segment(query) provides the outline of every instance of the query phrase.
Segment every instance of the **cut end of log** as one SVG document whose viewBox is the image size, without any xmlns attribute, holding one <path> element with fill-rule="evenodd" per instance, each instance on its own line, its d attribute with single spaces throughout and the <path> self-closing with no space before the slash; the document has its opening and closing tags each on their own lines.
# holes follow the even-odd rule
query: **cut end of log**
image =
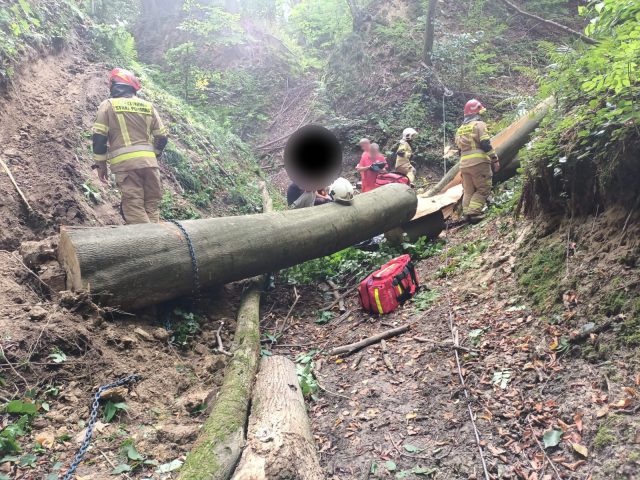
<svg viewBox="0 0 640 480">
<path fill-rule="evenodd" d="M 58 261 L 66 273 L 66 289 L 73 291 L 79 291 L 84 289 L 81 278 L 81 270 L 76 250 L 71 240 L 65 227 L 61 227 L 60 240 L 58 248 Z"/>
</svg>

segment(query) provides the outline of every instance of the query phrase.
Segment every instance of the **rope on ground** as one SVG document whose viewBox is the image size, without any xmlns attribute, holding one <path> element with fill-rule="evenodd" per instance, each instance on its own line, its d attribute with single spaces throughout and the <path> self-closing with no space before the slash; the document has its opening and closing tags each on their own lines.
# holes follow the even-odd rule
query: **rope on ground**
<svg viewBox="0 0 640 480">
<path fill-rule="evenodd" d="M 446 297 L 448 309 L 449 326 L 453 341 L 455 358 L 459 377 L 464 394 L 470 419 L 472 424 L 477 445 L 483 469 L 485 480 L 491 480 L 484 454 L 479 431 L 475 422 L 473 410 L 471 406 L 471 399 L 467 388 L 462 370 L 457 347 L 459 347 L 459 337 L 457 328 L 454 323 L 454 317 L 448 290 L 447 289 Z M 445 243 L 445 272 L 448 265 L 448 228 L 446 229 L 447 239 Z"/>
</svg>

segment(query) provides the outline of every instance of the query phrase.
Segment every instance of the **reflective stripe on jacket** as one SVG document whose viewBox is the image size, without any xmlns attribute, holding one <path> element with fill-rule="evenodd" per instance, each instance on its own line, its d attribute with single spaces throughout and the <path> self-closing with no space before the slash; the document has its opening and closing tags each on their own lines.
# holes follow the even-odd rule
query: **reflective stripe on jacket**
<svg viewBox="0 0 640 480">
<path fill-rule="evenodd" d="M 155 108 L 150 102 L 134 97 L 128 98 L 114 98 L 106 100 L 99 107 L 96 120 L 93 127 L 93 132 L 108 137 L 108 151 L 106 155 L 94 155 L 95 161 L 101 161 L 108 160 L 112 167 L 113 172 L 124 171 L 141 168 L 158 166 L 156 155 L 160 153 L 154 149 L 154 139 L 167 136 L 167 132 Z"/>
<path fill-rule="evenodd" d="M 460 167 L 468 167 L 484 163 L 491 163 L 490 157 L 494 155 L 494 151 L 485 152 L 481 147 L 481 141 L 490 140 L 490 135 L 484 122 L 479 120 L 473 120 L 460 126 L 456 133 L 455 142 L 460 151 Z"/>
</svg>

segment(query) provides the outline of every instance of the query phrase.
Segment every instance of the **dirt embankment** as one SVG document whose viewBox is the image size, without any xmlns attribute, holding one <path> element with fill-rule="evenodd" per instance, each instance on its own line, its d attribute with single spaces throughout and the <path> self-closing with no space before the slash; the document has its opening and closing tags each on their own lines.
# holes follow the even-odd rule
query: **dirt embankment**
<svg viewBox="0 0 640 480">
<path fill-rule="evenodd" d="M 91 169 L 90 131 L 97 106 L 107 95 L 105 65 L 93 63 L 84 50 L 72 44 L 67 50 L 23 66 L 16 77 L 14 89 L 0 103 L 0 152 L 36 214 L 29 216 L 7 175 L 0 171 L 0 389 L 0 402 L 15 400 L 38 403 L 39 410 L 25 434 L 16 437 L 21 449 L 18 458 L 35 454 L 35 460 L 24 466 L 10 459 L 0 464 L 0 478 L 41 479 L 53 472 L 65 472 L 80 444 L 88 417 L 88 408 L 97 387 L 133 373 L 143 378 L 130 392 L 122 391 L 113 400 L 126 402 L 127 409 L 106 422 L 102 408 L 94 441 L 76 478 L 107 479 L 114 466 L 127 460 L 126 452 L 122 458 L 122 445 L 132 443 L 141 455 L 160 464 L 183 458 L 200 425 L 206 398 L 218 382 L 227 357 L 215 353 L 217 327 L 224 320 L 223 340 L 227 345 L 235 324 L 234 287 L 209 296 L 223 299 L 213 305 L 205 301 L 191 314 L 191 306 L 170 305 L 133 316 L 122 314 L 106 315 L 86 298 L 52 295 L 14 250 L 28 240 L 38 240 L 57 234 L 60 225 L 100 226 L 120 223 L 118 191 L 102 186 Z M 130 476 L 153 477 L 156 465 L 140 465 Z M 0 430 L 17 422 L 20 416 L 1 413 Z M 175 191 L 175 186 L 165 174 L 166 188 Z M 36 438 L 53 440 L 38 448 Z M 86 194 L 90 189 L 101 198 Z"/>
</svg>

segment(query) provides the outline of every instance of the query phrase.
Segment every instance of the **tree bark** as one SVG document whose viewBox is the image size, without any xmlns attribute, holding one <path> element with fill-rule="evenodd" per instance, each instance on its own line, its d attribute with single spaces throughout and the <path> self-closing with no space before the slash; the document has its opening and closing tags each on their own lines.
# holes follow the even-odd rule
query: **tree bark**
<svg viewBox="0 0 640 480">
<path fill-rule="evenodd" d="M 252 409 L 249 423 L 247 444 L 232 480 L 296 479 L 301 480 L 323 480 L 325 476 L 320 466 L 294 362 L 282 356 L 263 357 L 257 378 L 252 401 Z"/>
<path fill-rule="evenodd" d="M 551 20 L 548 20 L 525 11 L 520 8 L 515 4 L 508 0 L 502 0 L 503 3 L 509 8 L 516 11 L 518 14 L 542 23 L 547 26 L 557 31 L 561 31 L 565 33 L 568 33 L 579 38 L 586 43 L 594 45 L 598 44 L 597 41 L 571 28 Z"/>
<path fill-rule="evenodd" d="M 491 141 L 494 148 L 500 160 L 501 166 L 506 166 L 514 159 L 521 148 L 526 144 L 529 139 L 531 134 L 538 126 L 553 104 L 555 99 L 549 97 L 538 105 L 528 114 L 519 119 L 493 137 Z M 433 196 L 445 191 L 461 182 L 458 163 L 447 172 L 440 182 L 426 192 L 425 197 Z"/>
<path fill-rule="evenodd" d="M 243 293 L 238 313 L 236 330 L 231 350 L 232 358 L 225 370 L 225 374 L 220 394 L 195 443 L 180 474 L 180 480 L 216 480 L 229 478 L 239 459 L 245 442 L 245 427 L 249 413 L 249 402 L 253 381 L 257 371 L 260 352 L 260 308 L 261 286 L 265 284 L 266 279 L 264 274 L 253 279 Z M 261 186 L 264 213 L 273 212 L 272 201 L 265 183 L 261 181 Z"/>
<path fill-rule="evenodd" d="M 225 480 L 229 478 L 240 457 L 245 441 L 245 427 L 249 411 L 249 402 L 251 395 L 251 389 L 257 369 L 260 351 L 259 310 L 261 287 L 263 278 L 253 279 L 249 288 L 244 292 L 238 313 L 236 330 L 231 351 L 233 355 L 225 370 L 223 385 L 211 413 L 204 423 L 199 435 L 180 472 L 179 480 Z"/>
<path fill-rule="evenodd" d="M 435 18 L 437 14 L 437 8 L 438 0 L 429 0 L 429 4 L 427 12 L 425 33 L 424 52 L 423 57 L 425 62 L 428 66 L 432 66 L 432 58 L 434 39 L 434 26 Z"/>
<path fill-rule="evenodd" d="M 311 259 L 329 255 L 409 221 L 416 211 L 417 199 L 414 192 L 406 186 L 396 184 L 383 187 L 355 197 L 351 205 L 330 204 L 312 208 L 245 216 L 186 221 L 182 222 L 190 237 L 198 267 L 200 285 L 205 288 L 251 277 L 261 273 L 289 267 Z M 119 226 L 102 228 L 62 228 L 58 258 L 67 273 L 67 287 L 72 290 L 89 290 L 97 301 L 125 309 L 135 309 L 192 293 L 194 285 L 192 261 L 186 240 L 178 228 L 170 223 Z"/>
</svg>

